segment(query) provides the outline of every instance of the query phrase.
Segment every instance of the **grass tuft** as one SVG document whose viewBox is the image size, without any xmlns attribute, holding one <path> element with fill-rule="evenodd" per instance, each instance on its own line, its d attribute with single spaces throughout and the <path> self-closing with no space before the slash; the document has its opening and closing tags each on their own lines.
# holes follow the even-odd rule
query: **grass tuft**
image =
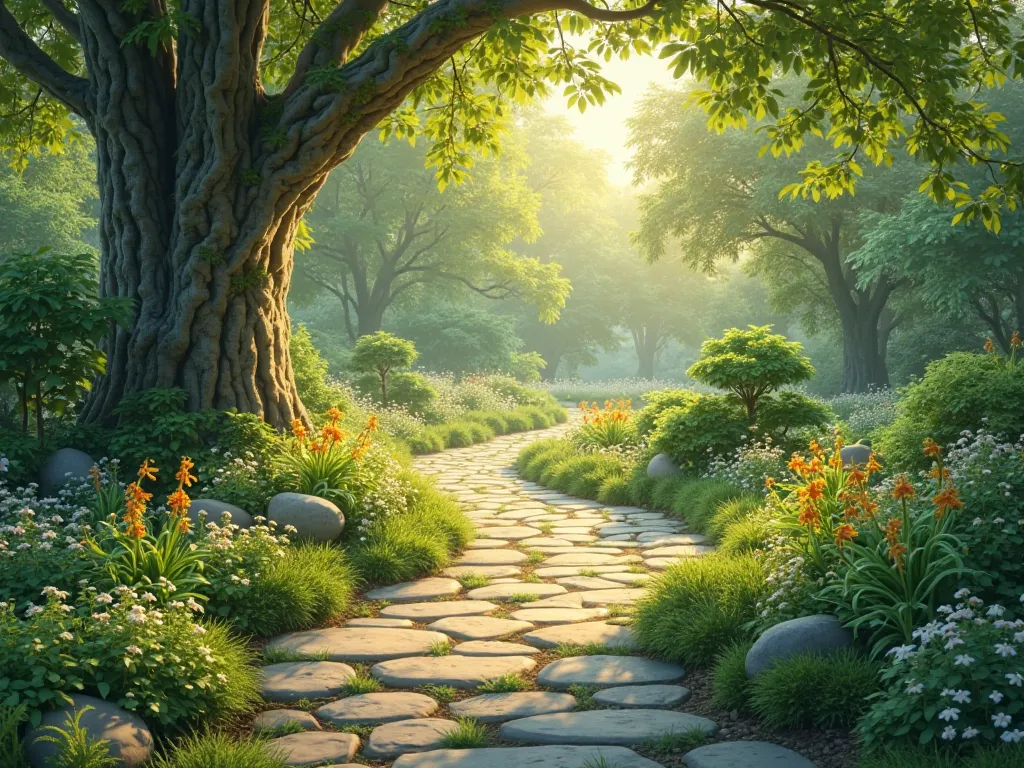
<svg viewBox="0 0 1024 768">
<path fill-rule="evenodd" d="M 456 578 L 465 590 L 470 590 L 484 587 L 489 584 L 489 578 L 480 574 L 474 573 L 467 573 Z"/>
<path fill-rule="evenodd" d="M 597 704 L 594 698 L 595 694 L 600 690 L 598 687 L 579 684 L 572 684 L 567 690 L 568 693 L 576 698 L 575 711 L 583 711 L 597 708 Z"/>
<path fill-rule="evenodd" d="M 153 768 L 240 768 L 285 768 L 286 762 L 270 748 L 264 740 L 250 738 L 236 739 L 226 734 L 215 731 L 201 734 L 194 734 L 176 742 L 173 747 L 169 746 L 155 756 L 149 764 Z"/>
<path fill-rule="evenodd" d="M 346 684 L 344 689 L 347 695 L 351 696 L 355 695 L 378 692 L 383 689 L 383 685 L 377 680 L 368 674 L 364 668 L 356 668 L 356 674 Z"/>
<path fill-rule="evenodd" d="M 731 645 L 717 657 L 713 671 L 713 702 L 716 706 L 732 711 L 743 711 L 747 709 L 750 692 L 750 687 L 746 672 L 745 663 L 747 654 L 752 644 L 748 641 L 741 641 Z"/>
<path fill-rule="evenodd" d="M 436 657 L 447 656 L 451 654 L 452 650 L 452 646 L 448 640 L 440 640 L 432 643 L 430 647 L 430 655 Z"/>
<path fill-rule="evenodd" d="M 441 744 L 443 748 L 454 749 L 467 749 L 478 748 L 486 746 L 488 741 L 488 729 L 474 718 L 457 718 L 458 727 L 444 735 Z"/>
<path fill-rule="evenodd" d="M 422 693 L 434 699 L 442 704 L 450 703 L 456 699 L 457 691 L 454 687 L 448 686 L 441 686 L 433 684 L 428 684 L 418 688 Z"/>
<path fill-rule="evenodd" d="M 577 644 L 573 643 L 559 643 L 551 652 L 559 658 L 593 655 L 605 655 L 626 656 L 633 655 L 633 652 L 628 648 L 621 646 L 609 646 L 604 644 L 598 643 Z"/>
<path fill-rule="evenodd" d="M 671 731 L 660 735 L 644 742 L 644 746 L 656 752 L 662 753 L 679 752 L 687 752 L 700 746 L 707 741 L 708 735 L 699 727 L 693 727 L 682 731 Z"/>
<path fill-rule="evenodd" d="M 532 688 L 532 684 L 520 675 L 512 673 L 508 673 L 498 677 L 487 680 L 476 689 L 482 693 L 500 693 L 524 691 L 528 690 Z"/>
</svg>

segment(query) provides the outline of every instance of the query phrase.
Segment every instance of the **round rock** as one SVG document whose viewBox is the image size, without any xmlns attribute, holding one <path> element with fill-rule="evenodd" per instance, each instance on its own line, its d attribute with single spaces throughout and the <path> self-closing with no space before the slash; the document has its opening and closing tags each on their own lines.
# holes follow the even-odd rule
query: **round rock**
<svg viewBox="0 0 1024 768">
<path fill-rule="evenodd" d="M 287 662 L 268 665 L 261 670 L 262 680 L 261 695 L 269 701 L 292 702 L 305 698 L 314 699 L 327 697 L 339 693 L 355 675 L 355 671 L 348 665 L 331 661 L 306 661 L 302 662 Z"/>
<path fill-rule="evenodd" d="M 496 600 L 505 601 L 517 595 L 529 595 L 543 598 L 567 593 L 566 587 L 557 584 L 535 583 L 519 583 L 517 584 L 505 584 L 491 585 L 471 590 L 467 595 L 470 599 L 487 600 Z"/>
<path fill-rule="evenodd" d="M 54 496 L 70 479 L 89 479 L 89 471 L 95 463 L 89 455 L 79 450 L 71 448 L 62 448 L 49 456 L 39 470 L 40 497 Z"/>
<path fill-rule="evenodd" d="M 504 693 L 485 694 L 449 704 L 451 713 L 460 717 L 471 717 L 483 723 L 497 723 L 535 715 L 570 712 L 575 708 L 576 700 L 574 696 L 562 693 L 546 692 L 512 692 Z"/>
<path fill-rule="evenodd" d="M 287 735 L 271 740 L 267 744 L 268 750 L 281 757 L 288 766 L 315 766 L 333 763 L 346 763 L 351 761 L 359 747 L 360 741 L 355 734 L 332 732 L 306 732 Z"/>
<path fill-rule="evenodd" d="M 775 663 L 799 654 L 811 653 L 827 655 L 853 647 L 854 641 L 852 633 L 841 625 L 838 619 L 832 615 L 820 614 L 785 621 L 766 630 L 754 643 L 747 655 L 745 665 L 747 677 L 752 679 Z"/>
<path fill-rule="evenodd" d="M 380 726 L 372 731 L 362 752 L 365 757 L 377 760 L 383 760 L 414 752 L 421 752 L 440 747 L 446 735 L 460 727 L 455 721 L 433 718 L 394 722 Z"/>
<path fill-rule="evenodd" d="M 589 744 L 634 745 L 671 733 L 682 733 L 696 728 L 711 736 L 719 730 L 717 724 L 706 718 L 681 712 L 647 709 L 629 710 L 598 710 L 540 715 L 508 722 L 502 725 L 499 731 L 501 738 L 517 742 L 559 744 Z"/>
<path fill-rule="evenodd" d="M 200 524 L 200 512 L 205 513 L 205 522 L 221 525 L 226 514 L 230 524 L 237 526 L 241 529 L 247 529 L 252 527 L 254 523 L 252 516 L 246 511 L 235 505 L 213 499 L 193 499 L 188 510 L 187 515 L 194 527 Z"/>
<path fill-rule="evenodd" d="M 453 654 L 469 656 L 491 656 L 532 655 L 537 653 L 537 649 L 521 644 L 508 642 L 479 640 L 466 642 L 455 646 L 452 650 Z"/>
<path fill-rule="evenodd" d="M 844 466 L 849 467 L 853 465 L 857 465 L 862 467 L 867 464 L 873 452 L 871 446 L 859 442 L 854 444 L 845 446 L 840 449 L 840 457 L 843 462 Z"/>
<path fill-rule="evenodd" d="M 652 457 L 647 467 L 647 474 L 650 479 L 658 479 L 675 476 L 680 474 L 681 470 L 679 466 L 672 457 L 665 453 L 661 453 Z"/>
<path fill-rule="evenodd" d="M 38 737 L 49 735 L 40 729 L 47 726 L 65 727 L 65 723 L 74 713 L 90 707 L 81 717 L 80 724 L 91 740 L 106 740 L 109 744 L 109 754 L 118 761 L 119 766 L 135 767 L 144 764 L 152 755 L 154 743 L 151 733 L 143 720 L 135 714 L 122 709 L 110 702 L 82 694 L 74 694 L 72 702 L 42 715 L 40 726 L 27 731 L 23 740 L 29 763 L 33 768 L 47 768 L 54 765 L 53 759 L 58 755 L 58 745 L 38 740 Z"/>
<path fill-rule="evenodd" d="M 428 629 L 445 634 L 459 640 L 490 640 L 533 629 L 533 623 L 485 616 L 466 616 L 464 617 L 449 617 L 436 621 L 429 625 Z"/>
<path fill-rule="evenodd" d="M 462 601 L 451 601 L 412 603 L 399 605 L 390 605 L 380 611 L 382 617 L 407 619 L 419 622 L 429 622 L 446 617 L 484 614 L 499 607 L 492 602 L 474 600 L 464 600 Z"/>
<path fill-rule="evenodd" d="M 725 741 L 700 747 L 686 753 L 683 757 L 687 768 L 815 768 L 815 763 L 791 750 L 772 743 L 753 741 Z"/>
<path fill-rule="evenodd" d="M 404 603 L 415 602 L 457 595 L 462 589 L 461 584 L 454 579 L 434 577 L 378 588 L 365 593 L 365 598 L 371 600 L 384 600 L 394 603 Z"/>
<path fill-rule="evenodd" d="M 429 717 L 437 711 L 438 703 L 433 699 L 423 694 L 408 692 L 378 692 L 351 696 L 322 706 L 315 711 L 320 719 L 340 727 L 355 725 L 382 723 Z"/>
<path fill-rule="evenodd" d="M 448 638 L 440 633 L 411 629 L 400 629 L 383 627 L 341 627 L 292 633 L 275 638 L 268 643 L 268 648 L 289 651 L 310 656 L 326 654 L 329 661 L 349 661 L 362 662 L 379 661 L 429 653 L 433 644 L 440 642 L 447 642 Z"/>
<path fill-rule="evenodd" d="M 313 716 L 303 710 L 287 709 L 275 709 L 262 712 L 256 718 L 253 725 L 254 732 L 271 732 L 285 728 L 293 729 L 297 727 L 304 731 L 311 730 L 321 730 L 321 726 Z"/>
<path fill-rule="evenodd" d="M 341 535 L 345 522 L 344 515 L 336 505 L 327 499 L 306 494 L 288 492 L 275 495 L 268 504 L 267 517 L 277 523 L 280 529 L 289 524 L 295 527 L 299 538 L 325 542 L 333 541 Z"/>
<path fill-rule="evenodd" d="M 474 689 L 486 681 L 507 674 L 521 674 L 531 671 L 537 663 L 525 656 L 479 657 L 450 655 L 438 657 L 418 657 L 392 660 L 373 665 L 370 675 L 386 685 L 401 688 L 412 688 L 429 684 L 450 686 L 461 689 Z"/>
<path fill-rule="evenodd" d="M 576 684 L 604 687 L 627 685 L 640 685 L 677 682 L 685 676 L 685 670 L 677 665 L 638 657 L 591 655 L 559 659 L 543 668 L 537 678 L 538 684 L 557 689 L 566 689 Z"/>
<path fill-rule="evenodd" d="M 604 765 L 616 768 L 661 768 L 660 764 L 642 757 L 631 750 L 623 747 L 569 746 L 542 746 L 536 747 L 468 749 L 462 750 L 439 750 L 423 753 L 404 755 L 394 762 L 392 768 L 592 768 L 596 765 Z"/>
<path fill-rule="evenodd" d="M 594 696 L 595 701 L 608 706 L 620 708 L 669 708 L 687 701 L 691 695 L 691 691 L 685 687 L 674 685 L 642 685 L 608 688 L 597 692 Z"/>
</svg>

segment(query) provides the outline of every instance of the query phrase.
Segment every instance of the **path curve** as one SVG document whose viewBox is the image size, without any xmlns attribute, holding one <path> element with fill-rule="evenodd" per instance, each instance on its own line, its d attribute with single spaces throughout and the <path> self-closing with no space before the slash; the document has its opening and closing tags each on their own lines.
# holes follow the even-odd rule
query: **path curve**
<svg viewBox="0 0 1024 768">
<path fill-rule="evenodd" d="M 569 423 L 549 429 L 500 437 L 491 442 L 416 458 L 413 466 L 459 500 L 479 535 L 452 566 L 434 577 L 372 590 L 364 596 L 380 608 L 375 617 L 350 619 L 343 627 L 294 633 L 272 640 L 268 647 L 314 659 L 279 663 L 267 668 L 274 681 L 272 696 L 283 708 L 263 713 L 258 721 L 300 731 L 274 740 L 294 765 L 350 766 L 357 752 L 365 762 L 397 768 L 598 768 L 656 768 L 660 766 L 629 748 L 670 733 L 698 728 L 714 734 L 716 723 L 686 712 L 685 669 L 630 653 L 637 647 L 626 617 L 651 575 L 684 557 L 698 556 L 707 550 L 703 536 L 687 533 L 684 523 L 641 508 L 608 506 L 549 490 L 519 478 L 514 465 L 519 451 L 530 442 L 566 434 Z M 491 728 L 488 749 L 444 749 L 445 735 L 458 728 L 459 717 L 472 717 Z M 478 686 L 506 675 L 533 682 L 529 691 L 481 694 Z M 357 665 L 383 686 L 379 692 L 344 696 L 349 679 L 360 674 Z M 287 708 L 295 702 L 318 704 L 311 712 Z M 568 645 L 587 646 L 587 655 L 572 655 Z"/>
</svg>

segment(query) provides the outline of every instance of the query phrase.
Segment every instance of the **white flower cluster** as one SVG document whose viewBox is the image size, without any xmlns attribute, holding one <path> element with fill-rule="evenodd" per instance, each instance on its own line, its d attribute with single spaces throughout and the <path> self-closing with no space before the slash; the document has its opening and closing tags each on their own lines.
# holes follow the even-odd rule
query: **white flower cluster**
<svg viewBox="0 0 1024 768">
<path fill-rule="evenodd" d="M 724 480 L 752 493 L 765 493 L 765 478 L 770 477 L 784 482 L 792 479 L 786 466 L 787 458 L 783 449 L 773 444 L 771 436 L 766 436 L 763 441 L 744 442 L 730 454 L 712 458 L 703 477 Z"/>
</svg>

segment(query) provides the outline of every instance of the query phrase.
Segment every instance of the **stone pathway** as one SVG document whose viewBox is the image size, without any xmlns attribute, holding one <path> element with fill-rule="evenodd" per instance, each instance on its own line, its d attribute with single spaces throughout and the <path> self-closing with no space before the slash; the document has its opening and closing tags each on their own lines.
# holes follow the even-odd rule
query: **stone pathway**
<svg viewBox="0 0 1024 768">
<path fill-rule="evenodd" d="M 268 666 L 263 696 L 282 708 L 261 714 L 258 727 L 296 730 L 275 740 L 289 754 L 287 764 L 355 768 L 354 760 L 403 768 L 659 768 L 629 747 L 696 728 L 714 735 L 717 723 L 682 711 L 689 696 L 683 667 L 628 654 L 637 647 L 627 620 L 633 604 L 644 595 L 643 583 L 670 564 L 709 551 L 703 536 L 687 533 L 685 524 L 642 508 L 609 506 L 568 496 L 520 479 L 513 465 L 521 448 L 531 441 L 564 434 L 567 424 L 551 429 L 497 438 L 489 443 L 417 458 L 416 469 L 433 477 L 440 488 L 456 496 L 478 529 L 478 539 L 443 573 L 414 582 L 373 589 L 363 597 L 379 606 L 379 617 L 350 619 L 344 627 L 294 633 L 273 639 L 267 646 L 290 659 Z M 450 749 L 464 717 L 490 728 L 486 748 Z M 732 762 L 715 763 L 715 751 L 706 754 L 700 766 L 739 765 Z M 780 747 L 767 745 L 766 757 L 778 759 Z M 757 758 L 756 742 L 742 756 Z M 588 655 L 567 656 L 569 645 Z M 798 755 L 792 753 L 794 766 L 808 764 Z"/>
</svg>

